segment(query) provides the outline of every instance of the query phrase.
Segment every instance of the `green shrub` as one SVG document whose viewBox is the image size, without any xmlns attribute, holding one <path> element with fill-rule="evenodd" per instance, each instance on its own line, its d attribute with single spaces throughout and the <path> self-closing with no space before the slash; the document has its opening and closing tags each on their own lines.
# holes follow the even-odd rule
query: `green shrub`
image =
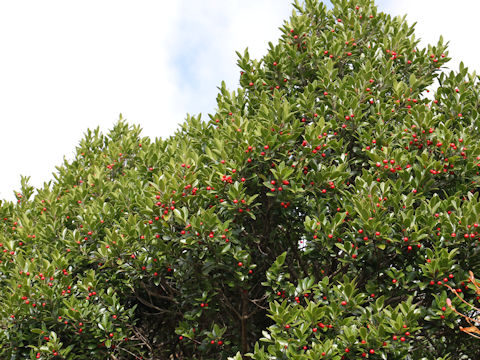
<svg viewBox="0 0 480 360">
<path fill-rule="evenodd" d="M 461 65 L 459 72 L 441 72 L 449 59 L 444 42 L 421 49 L 404 19 L 378 12 L 372 0 L 334 0 L 332 11 L 316 0 L 308 0 L 302 5 L 295 3 L 293 16 L 282 27 L 283 35 L 261 61 L 249 59 L 248 50 L 239 56 L 240 88 L 230 93 L 222 83 L 217 100 L 219 109 L 206 121 L 190 115 L 174 136 L 165 140 L 142 137 L 139 127 L 131 126 L 121 119 L 107 135 L 89 129 L 78 146 L 74 160 L 59 166 L 52 182 L 35 191 L 24 177 L 15 203 L 3 202 L 0 208 L 0 353 L 2 359 L 215 359 L 250 357 L 265 359 L 479 359 L 480 343 L 457 329 L 463 322 L 447 305 L 447 283 L 469 302 L 478 304 L 478 298 L 468 283 L 468 271 L 480 272 L 479 236 L 480 208 L 478 193 L 480 154 L 478 78 Z M 461 313 L 472 311 L 459 297 L 452 297 L 453 306 Z M 440 85 L 434 93 L 427 90 L 437 80 Z"/>
</svg>

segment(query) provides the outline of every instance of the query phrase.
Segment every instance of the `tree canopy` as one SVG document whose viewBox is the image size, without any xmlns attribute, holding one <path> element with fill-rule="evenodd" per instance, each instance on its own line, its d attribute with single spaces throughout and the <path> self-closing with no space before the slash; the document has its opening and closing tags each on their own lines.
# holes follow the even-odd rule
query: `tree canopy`
<svg viewBox="0 0 480 360">
<path fill-rule="evenodd" d="M 319 0 L 292 3 L 292 17 L 281 26 L 282 36 L 261 60 L 250 59 L 247 49 L 239 54 L 240 87 L 231 93 L 223 83 L 219 89 L 216 112 L 206 120 L 191 115 L 171 138 L 164 139 L 143 137 L 139 126 L 130 126 L 122 117 L 106 136 L 97 129 L 87 131 L 77 148 L 75 158 L 58 167 L 53 181 L 35 190 L 24 177 L 16 201 L 0 203 L 0 355 L 2 359 L 314 359 L 479 359 L 480 342 L 458 329 L 468 325 L 456 312 L 475 318 L 479 314 L 466 303 L 480 304 L 468 271 L 480 275 L 479 194 L 480 146 L 478 77 L 462 65 L 458 71 L 447 71 L 448 53 L 441 37 L 437 45 L 420 48 L 412 26 L 403 18 L 380 13 L 372 0 L 333 0 L 331 11 Z M 458 294 L 453 297 L 446 285 Z"/>
</svg>

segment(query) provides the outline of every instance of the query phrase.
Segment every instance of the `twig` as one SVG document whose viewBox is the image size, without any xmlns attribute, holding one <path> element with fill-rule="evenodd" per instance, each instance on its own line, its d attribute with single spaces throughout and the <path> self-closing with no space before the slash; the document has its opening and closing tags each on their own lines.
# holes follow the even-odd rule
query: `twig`
<svg viewBox="0 0 480 360">
<path fill-rule="evenodd" d="M 136 336 L 140 338 L 143 342 L 143 344 L 147 346 L 151 353 L 152 349 L 152 348 L 148 341 L 145 337 L 136 327 L 132 326 L 131 327 L 132 331 L 134 332 Z"/>
<path fill-rule="evenodd" d="M 139 357 L 133 353 L 126 349 L 122 347 L 118 346 L 116 347 L 121 350 L 122 350 L 135 357 L 135 359 L 142 359 L 142 357 Z"/>
</svg>

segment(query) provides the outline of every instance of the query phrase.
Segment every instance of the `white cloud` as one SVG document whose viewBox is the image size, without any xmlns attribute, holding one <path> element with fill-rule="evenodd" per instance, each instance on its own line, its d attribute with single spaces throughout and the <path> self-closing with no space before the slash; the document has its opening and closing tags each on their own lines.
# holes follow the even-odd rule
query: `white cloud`
<svg viewBox="0 0 480 360">
<path fill-rule="evenodd" d="M 99 126 L 106 132 L 122 113 L 130 123 L 140 124 L 146 136 L 165 137 L 172 134 L 187 113 L 214 112 L 218 84 L 224 79 L 232 90 L 236 87 L 238 76 L 235 51 L 249 46 L 253 55 L 258 57 L 265 52 L 267 41 L 276 41 L 279 35 L 278 28 L 291 11 L 290 0 L 224 1 L 220 0 L 138 1 L 113 0 L 72 2 L 57 0 L 0 2 L 0 49 L 0 150 L 1 156 L 0 198 L 13 199 L 12 191 L 19 188 L 20 174 L 32 176 L 31 184 L 38 187 L 54 177 L 50 174 L 62 163 L 64 155 L 70 157 L 86 129 Z M 197 75 L 193 80 L 185 77 L 193 72 Z"/>
<path fill-rule="evenodd" d="M 186 99 L 189 107 L 185 110 L 191 114 L 202 112 L 202 118 L 207 119 L 207 113 L 212 113 L 216 108 L 216 96 L 218 92 L 217 88 L 223 79 L 231 91 L 238 87 L 239 71 L 236 65 L 237 59 L 236 51 L 242 52 L 248 46 L 251 58 L 260 58 L 266 53 L 269 41 L 276 42 L 281 33 L 278 29 L 289 16 L 292 8 L 289 0 L 268 0 L 256 1 L 234 0 L 229 1 L 209 0 L 198 2 L 182 0 L 178 18 L 175 22 L 179 27 L 181 43 L 180 59 L 175 60 L 182 62 L 182 67 L 175 67 L 179 77 L 183 80 L 182 89 L 182 96 Z"/>
<path fill-rule="evenodd" d="M 37 186 L 53 178 L 51 174 L 62 161 L 64 155 L 70 158 L 87 128 L 100 127 L 104 132 L 109 130 L 121 111 L 130 123 L 140 124 L 146 136 L 165 137 L 172 134 L 188 113 L 195 114 L 202 112 L 204 120 L 216 107 L 217 88 L 224 79 L 231 90 L 237 88 L 239 76 L 235 51 L 242 52 L 248 46 L 251 58 L 260 58 L 266 53 L 268 41 L 275 43 L 281 34 L 278 29 L 291 14 L 291 0 L 187 0 L 167 1 L 145 0 L 141 1 L 113 0 L 70 2 L 59 0 L 0 1 L 0 105 L 0 198 L 13 199 L 12 191 L 19 188 L 20 174 L 32 176 L 32 185 Z M 426 42 L 435 43 L 441 33 L 450 43 L 450 54 L 454 59 L 452 66 L 455 70 L 460 59 L 473 69 L 480 69 L 478 49 L 473 41 L 476 23 L 474 18 L 480 11 L 480 3 L 476 0 L 449 1 L 445 0 L 381 0 L 378 7 L 393 14 L 407 14 L 409 22 L 418 21 L 416 34 Z"/>
<path fill-rule="evenodd" d="M 476 0 L 460 0 L 452 2 L 451 0 L 384 0 L 378 2 L 379 8 L 383 11 L 396 15 L 402 15 L 407 14 L 407 21 L 411 24 L 417 22 L 415 29 L 416 38 L 420 38 L 422 47 L 428 44 L 436 45 L 440 35 L 443 35 L 444 41 L 449 41 L 449 55 L 452 59 L 448 65 L 451 70 L 457 71 L 460 61 L 463 61 L 470 71 L 480 71 L 480 52 L 475 39 L 478 32 L 478 15 L 480 12 L 480 1 Z"/>
<path fill-rule="evenodd" d="M 12 191 L 19 186 L 20 174 L 32 176 L 32 185 L 38 186 L 52 178 L 51 173 L 62 163 L 64 155 L 70 157 L 86 129 L 100 126 L 104 130 L 110 129 L 121 111 L 140 122 L 155 119 L 159 121 L 162 115 L 170 118 L 175 112 L 176 88 L 170 89 L 168 84 L 173 82 L 165 66 L 169 57 L 163 44 L 170 22 L 170 15 L 177 8 L 167 5 L 158 6 L 156 2 L 96 1 L 71 2 L 59 1 L 23 1 L 19 2 L 2 2 L 0 6 L 0 46 L 2 53 L 0 60 L 0 120 L 0 151 L 2 155 L 0 187 L 0 198 L 11 198 Z M 172 124 L 166 121 L 161 128 L 171 132 Z"/>
</svg>

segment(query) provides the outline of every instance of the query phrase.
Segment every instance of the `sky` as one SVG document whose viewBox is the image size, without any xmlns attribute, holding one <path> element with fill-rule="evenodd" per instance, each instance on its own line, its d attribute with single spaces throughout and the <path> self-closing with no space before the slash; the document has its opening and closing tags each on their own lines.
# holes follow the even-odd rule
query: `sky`
<svg viewBox="0 0 480 360">
<path fill-rule="evenodd" d="M 248 47 L 251 58 L 260 58 L 266 53 L 269 40 L 275 44 L 281 33 L 279 28 L 292 13 L 291 0 L 182 0 L 169 1 L 153 0 L 85 0 L 81 1 L 55 0 L 1 0 L 0 8 L 0 199 L 14 200 L 13 193 L 20 188 L 20 175 L 30 176 L 30 184 L 38 188 L 53 178 L 52 174 L 65 158 L 72 159 L 76 147 L 86 130 L 98 127 L 106 133 L 118 119 L 120 113 L 132 124 L 140 124 L 145 136 L 166 138 L 174 133 L 188 113 L 194 115 L 201 113 L 204 120 L 216 110 L 216 98 L 222 79 L 232 91 L 238 87 L 239 72 L 235 50 L 241 52 Z M 470 69 L 480 71 L 479 49 L 474 39 L 480 6 L 479 0 L 457 0 L 453 6 L 451 0 L 376 0 L 380 10 L 395 15 L 406 15 L 410 23 L 417 22 L 415 35 L 423 40 L 421 44 L 436 43 L 441 33 L 450 43 L 451 68 L 456 70 L 461 59 Z"/>
</svg>

